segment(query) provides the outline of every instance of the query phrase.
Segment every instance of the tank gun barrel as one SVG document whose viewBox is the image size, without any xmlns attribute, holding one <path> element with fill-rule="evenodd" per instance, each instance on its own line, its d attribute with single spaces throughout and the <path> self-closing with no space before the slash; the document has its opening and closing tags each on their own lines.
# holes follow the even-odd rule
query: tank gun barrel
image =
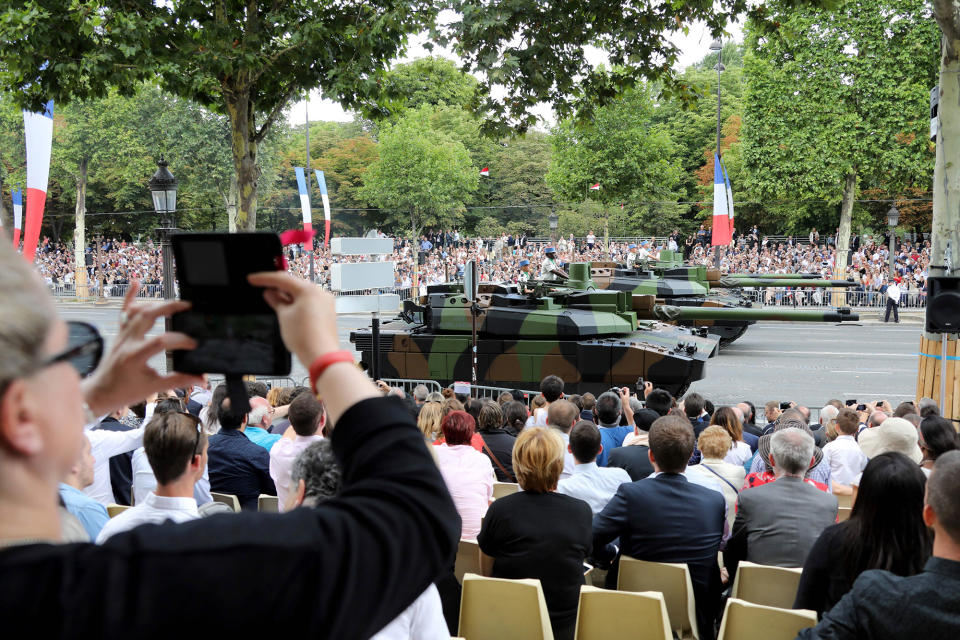
<svg viewBox="0 0 960 640">
<path fill-rule="evenodd" d="M 825 279 L 812 279 L 796 278 L 782 279 L 758 277 L 744 277 L 727 275 L 716 280 L 712 279 L 707 281 L 712 287 L 729 288 L 758 287 L 782 287 L 786 286 L 811 288 L 842 288 L 853 287 L 857 284 L 851 280 Z"/>
<path fill-rule="evenodd" d="M 735 273 L 725 274 L 729 277 L 740 278 L 752 278 L 775 279 L 787 280 L 792 279 L 820 279 L 821 275 L 817 273 Z"/>
<path fill-rule="evenodd" d="M 666 305 L 655 305 L 652 311 L 653 318 L 665 321 L 671 321 L 685 319 L 711 319 L 766 320 L 796 322 L 855 322 L 860 320 L 858 314 L 851 313 L 849 308 L 832 309 L 828 311 L 812 310 L 776 310 L 756 308 L 748 308 L 738 309 L 710 307 L 682 307 Z"/>
</svg>

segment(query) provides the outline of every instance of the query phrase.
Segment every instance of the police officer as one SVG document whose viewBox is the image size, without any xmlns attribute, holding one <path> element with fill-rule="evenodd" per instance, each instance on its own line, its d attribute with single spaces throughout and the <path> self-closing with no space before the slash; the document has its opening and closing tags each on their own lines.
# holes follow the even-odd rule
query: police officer
<svg viewBox="0 0 960 640">
<path fill-rule="evenodd" d="M 545 257 L 541 264 L 540 279 L 546 281 L 566 279 L 570 276 L 559 266 L 559 262 L 556 259 L 556 250 L 552 247 L 547 247 L 545 251 Z"/>
</svg>

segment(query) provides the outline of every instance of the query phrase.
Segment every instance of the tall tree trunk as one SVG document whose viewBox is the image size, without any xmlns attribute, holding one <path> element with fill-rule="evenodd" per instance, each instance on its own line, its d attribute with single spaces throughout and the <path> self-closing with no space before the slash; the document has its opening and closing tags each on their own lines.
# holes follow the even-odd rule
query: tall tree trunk
<svg viewBox="0 0 960 640">
<path fill-rule="evenodd" d="M 238 183 L 236 173 L 230 179 L 229 192 L 225 198 L 225 202 L 228 219 L 228 229 L 231 233 L 236 232 L 237 228 L 238 202 Z"/>
<path fill-rule="evenodd" d="M 81 158 L 77 167 L 76 186 L 75 221 L 74 244 L 74 278 L 76 294 L 81 298 L 89 298 L 89 292 L 87 284 L 87 270 L 85 260 L 85 219 L 86 207 L 85 202 L 87 183 L 88 158 Z"/>
<path fill-rule="evenodd" d="M 6 207 L 5 207 L 3 195 L 3 182 L 0 178 L 0 225 L 2 225 L 4 231 L 6 231 L 8 235 L 0 234 L 0 240 L 8 239 L 12 240 L 12 231 L 13 227 L 12 214 L 12 209 L 9 216 L 8 216 Z"/>
<path fill-rule="evenodd" d="M 227 94 L 226 105 L 231 127 L 231 144 L 237 188 L 237 208 L 236 223 L 238 229 L 248 231 L 256 230 L 257 196 L 258 182 L 261 172 L 257 162 L 257 150 L 254 105 L 248 91 Z"/>
<path fill-rule="evenodd" d="M 852 211 L 854 203 L 858 173 L 858 166 L 854 164 L 845 177 L 845 183 L 842 195 L 839 230 L 838 232 L 834 270 L 836 279 L 842 279 L 846 277 L 846 269 L 849 262 L 850 240 L 852 221 Z M 834 290 L 833 295 L 833 305 L 842 306 L 846 300 L 842 290 Z"/>
</svg>

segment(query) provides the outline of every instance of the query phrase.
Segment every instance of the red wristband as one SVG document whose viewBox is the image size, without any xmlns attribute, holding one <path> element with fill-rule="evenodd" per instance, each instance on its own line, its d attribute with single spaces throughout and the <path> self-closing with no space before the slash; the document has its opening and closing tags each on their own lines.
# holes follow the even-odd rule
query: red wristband
<svg viewBox="0 0 960 640">
<path fill-rule="evenodd" d="M 313 361 L 309 367 L 309 375 L 312 391 L 317 395 L 316 382 L 328 367 L 333 364 L 340 362 L 354 362 L 353 354 L 349 351 L 345 350 L 340 350 L 329 352 L 318 357 Z"/>
</svg>

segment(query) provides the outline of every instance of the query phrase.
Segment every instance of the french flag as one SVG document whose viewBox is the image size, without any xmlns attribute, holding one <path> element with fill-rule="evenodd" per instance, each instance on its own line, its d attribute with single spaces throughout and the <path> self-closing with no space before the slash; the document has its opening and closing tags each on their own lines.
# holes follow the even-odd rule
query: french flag
<svg viewBox="0 0 960 640">
<path fill-rule="evenodd" d="M 13 229 L 13 245 L 15 249 L 19 247 L 22 226 L 23 214 L 23 195 L 20 189 L 12 191 L 13 209 L 13 220 L 14 224 Z"/>
<path fill-rule="evenodd" d="M 732 240 L 732 231 L 734 223 L 734 217 L 732 192 L 728 176 L 718 154 L 715 154 L 714 197 L 714 208 L 712 222 L 713 229 L 711 242 L 712 246 L 728 246 Z"/>
<path fill-rule="evenodd" d="M 304 168 L 295 166 L 295 170 L 298 186 L 299 195 L 301 203 L 303 222 L 304 231 L 312 231 L 312 213 L 305 175 Z M 304 242 L 304 248 L 309 251 L 313 250 L 312 235 L 308 242 Z"/>
<path fill-rule="evenodd" d="M 600 190 L 600 184 L 601 183 L 597 182 L 588 188 L 591 190 Z"/>
<path fill-rule="evenodd" d="M 24 240 L 23 257 L 31 262 L 34 260 L 40 233 L 47 191 L 52 142 L 53 118 L 53 100 L 46 104 L 44 111 L 39 113 L 24 111 L 25 138 L 27 166 L 26 165 L 27 181 L 26 223 L 23 236 Z"/>
<path fill-rule="evenodd" d="M 329 242 L 331 223 L 331 213 L 327 189 L 324 172 L 319 170 L 314 170 L 321 194 L 322 202 L 324 211 L 325 229 L 324 247 L 329 246 Z"/>
<path fill-rule="evenodd" d="M 484 177 L 489 177 L 490 175 L 489 167 L 485 166 L 480 172 L 480 175 Z"/>
</svg>

